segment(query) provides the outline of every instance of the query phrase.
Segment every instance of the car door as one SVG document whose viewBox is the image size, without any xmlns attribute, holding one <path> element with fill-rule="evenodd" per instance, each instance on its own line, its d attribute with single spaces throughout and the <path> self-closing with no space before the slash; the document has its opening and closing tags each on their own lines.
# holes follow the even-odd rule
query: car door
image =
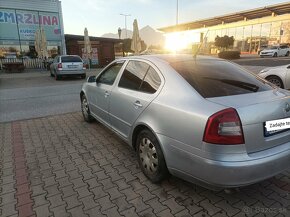
<svg viewBox="0 0 290 217">
<path fill-rule="evenodd" d="M 146 108 L 150 103 L 159 93 L 162 85 L 162 77 L 160 73 L 157 68 L 148 62 L 144 61 L 136 60 L 130 60 L 126 66 L 119 80 L 118 86 L 117 84 L 112 91 L 111 97 L 110 108 L 110 117 L 111 127 L 118 133 L 126 139 L 128 138 L 131 129 L 134 123 L 140 115 Z"/>
<path fill-rule="evenodd" d="M 279 56 L 285 56 L 286 54 L 286 46 L 280 46 L 279 49 Z"/>
<path fill-rule="evenodd" d="M 110 126 L 108 113 L 109 107 L 110 97 L 113 86 L 117 76 L 125 61 L 116 61 L 110 65 L 103 71 L 100 74 L 96 79 L 96 82 L 90 83 L 88 85 L 87 95 L 89 103 L 91 113 L 96 117 L 102 122 Z"/>
</svg>

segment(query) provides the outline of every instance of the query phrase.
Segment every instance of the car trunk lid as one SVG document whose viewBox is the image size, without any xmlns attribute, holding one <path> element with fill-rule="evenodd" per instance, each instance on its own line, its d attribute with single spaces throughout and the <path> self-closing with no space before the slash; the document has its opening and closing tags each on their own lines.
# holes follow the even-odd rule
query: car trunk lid
<svg viewBox="0 0 290 217">
<path fill-rule="evenodd" d="M 65 62 L 61 64 L 63 65 L 62 66 L 63 70 L 72 71 L 78 70 L 82 70 L 83 68 L 83 63 L 81 62 Z"/>
<path fill-rule="evenodd" d="M 209 101 L 229 107 L 235 108 L 239 114 L 242 124 L 245 140 L 246 148 L 249 153 L 260 151 L 289 142 L 290 138 L 290 130 L 270 131 L 265 127 L 265 122 L 276 120 L 288 118 L 290 117 L 290 98 L 290 93 L 287 91 L 275 89 L 276 90 L 265 91 L 249 94 L 245 94 L 229 96 L 211 98 L 207 98 Z"/>
</svg>

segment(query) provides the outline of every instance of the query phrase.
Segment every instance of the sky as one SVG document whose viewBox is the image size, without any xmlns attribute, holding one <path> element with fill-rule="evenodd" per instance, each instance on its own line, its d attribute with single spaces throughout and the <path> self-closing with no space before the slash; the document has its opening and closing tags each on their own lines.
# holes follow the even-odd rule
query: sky
<svg viewBox="0 0 290 217">
<path fill-rule="evenodd" d="M 64 25 L 64 30 L 66 34 L 74 34 L 83 35 L 84 29 L 87 26 L 90 36 L 101 36 L 106 33 L 117 33 L 118 27 L 125 28 L 125 18 L 119 14 L 131 14 L 127 18 L 127 29 L 133 30 L 133 20 L 137 18 L 139 29 L 147 25 L 151 26 L 155 29 L 168 26 L 175 25 L 176 21 L 176 12 L 177 0 L 61 0 L 62 6 Z M 179 10 L 178 22 L 181 23 L 189 22 L 200 19 L 232 13 L 264 6 L 288 2 L 290 1 L 276 0 L 178 0 Z"/>
</svg>

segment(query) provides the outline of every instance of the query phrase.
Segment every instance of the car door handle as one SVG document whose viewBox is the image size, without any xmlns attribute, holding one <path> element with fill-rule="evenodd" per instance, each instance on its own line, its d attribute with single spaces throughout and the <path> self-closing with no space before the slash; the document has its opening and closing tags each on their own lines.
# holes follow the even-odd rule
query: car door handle
<svg viewBox="0 0 290 217">
<path fill-rule="evenodd" d="M 136 100 L 138 101 L 135 101 L 134 105 L 136 109 L 143 107 L 143 105 L 139 102 L 141 101 Z"/>
<path fill-rule="evenodd" d="M 106 90 L 104 95 L 106 99 L 110 94 L 108 91 L 107 91 Z"/>
</svg>

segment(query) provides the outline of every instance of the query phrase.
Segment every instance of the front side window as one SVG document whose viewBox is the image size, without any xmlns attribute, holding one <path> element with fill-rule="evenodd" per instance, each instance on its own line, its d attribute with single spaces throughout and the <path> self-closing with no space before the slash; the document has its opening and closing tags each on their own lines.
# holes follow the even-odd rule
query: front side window
<svg viewBox="0 0 290 217">
<path fill-rule="evenodd" d="M 118 86 L 124 88 L 134 90 L 139 90 L 142 82 L 150 66 L 146 63 L 138 61 L 130 61 L 126 67 L 123 73 Z"/>
<path fill-rule="evenodd" d="M 100 83 L 109 85 L 113 85 L 114 82 L 117 76 L 125 61 L 121 61 L 113 64 L 108 68 L 98 77 L 97 82 Z"/>
</svg>

